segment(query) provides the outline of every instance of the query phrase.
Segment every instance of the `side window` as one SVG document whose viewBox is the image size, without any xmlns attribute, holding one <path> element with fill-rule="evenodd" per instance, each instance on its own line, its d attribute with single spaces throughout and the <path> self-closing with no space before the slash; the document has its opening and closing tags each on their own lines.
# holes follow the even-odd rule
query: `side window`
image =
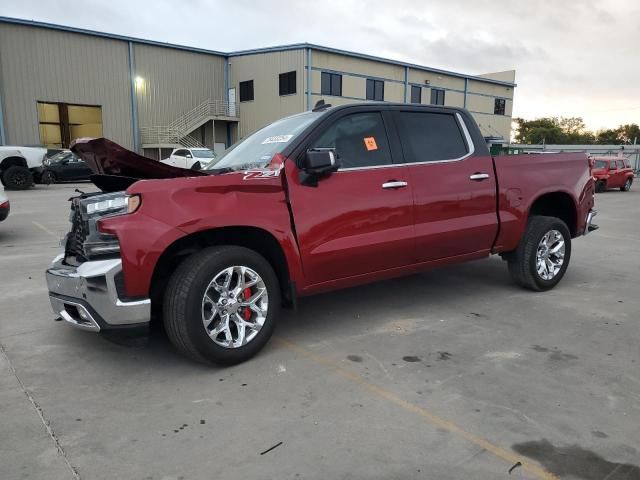
<svg viewBox="0 0 640 480">
<path fill-rule="evenodd" d="M 468 150 L 459 125 L 453 114 L 403 111 L 398 113 L 399 121 L 399 131 L 406 163 L 428 162 L 457 159 L 467 154 Z"/>
<path fill-rule="evenodd" d="M 387 165 L 392 163 L 388 139 L 382 117 L 380 112 L 354 113 L 340 118 L 323 133 L 310 147 L 315 148 L 335 148 L 342 168 L 348 168 Z"/>
<path fill-rule="evenodd" d="M 506 99 L 496 98 L 494 102 L 494 114 L 497 115 L 505 115 L 506 103 Z"/>
<path fill-rule="evenodd" d="M 619 160 L 618 159 L 617 164 L 618 169 L 623 169 L 625 168 L 623 160 Z"/>
<path fill-rule="evenodd" d="M 630 163 L 628 159 L 624 159 L 624 167 L 627 168 L 631 168 Z"/>
<path fill-rule="evenodd" d="M 366 99 L 369 100 L 380 101 L 384 101 L 384 81 L 380 80 L 372 79 L 366 79 Z"/>
<path fill-rule="evenodd" d="M 173 155 L 176 156 L 185 157 L 188 152 L 186 150 L 182 149 L 175 151 Z"/>
</svg>

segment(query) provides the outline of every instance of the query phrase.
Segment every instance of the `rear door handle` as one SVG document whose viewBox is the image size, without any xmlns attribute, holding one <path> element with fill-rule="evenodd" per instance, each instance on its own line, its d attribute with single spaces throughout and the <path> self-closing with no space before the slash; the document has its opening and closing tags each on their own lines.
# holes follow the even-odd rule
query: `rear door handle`
<svg viewBox="0 0 640 480">
<path fill-rule="evenodd" d="M 404 181 L 398 181 L 392 180 L 394 181 L 389 181 L 382 184 L 382 188 L 387 189 L 392 189 L 403 188 L 409 185 L 408 184 L 408 183 Z"/>
<path fill-rule="evenodd" d="M 469 176 L 470 180 L 477 181 L 481 181 L 485 180 L 489 178 L 489 174 L 485 173 L 477 172 Z"/>
</svg>

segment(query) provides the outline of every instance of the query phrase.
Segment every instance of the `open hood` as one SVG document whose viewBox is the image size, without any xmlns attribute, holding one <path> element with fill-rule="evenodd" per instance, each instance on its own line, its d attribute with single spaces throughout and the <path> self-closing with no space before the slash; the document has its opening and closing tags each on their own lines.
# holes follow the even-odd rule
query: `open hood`
<svg viewBox="0 0 640 480">
<path fill-rule="evenodd" d="M 79 157 L 83 159 L 92 171 L 91 181 L 103 191 L 108 192 L 123 190 L 139 180 L 148 179 L 161 179 L 181 177 L 191 177 L 207 175 L 206 173 L 196 170 L 189 170 L 171 166 L 162 163 L 137 154 L 105 138 L 82 138 L 74 141 L 71 146 L 71 150 Z"/>
</svg>

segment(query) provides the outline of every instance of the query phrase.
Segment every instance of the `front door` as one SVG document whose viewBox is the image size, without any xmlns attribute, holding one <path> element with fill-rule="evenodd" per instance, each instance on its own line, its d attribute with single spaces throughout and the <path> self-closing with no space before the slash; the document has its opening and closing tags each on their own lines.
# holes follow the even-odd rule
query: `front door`
<svg viewBox="0 0 640 480">
<path fill-rule="evenodd" d="M 317 187 L 303 185 L 300 181 L 298 168 L 287 162 L 287 180 L 291 206 L 299 242 L 305 278 L 311 285 L 406 266 L 414 263 L 414 235 L 412 213 L 412 187 L 408 180 L 408 167 L 394 165 L 386 124 L 380 111 L 368 109 L 357 113 L 345 114 L 335 119 L 315 135 L 304 148 L 335 148 L 342 168 L 319 181 Z"/>
<path fill-rule="evenodd" d="M 475 146 L 461 114 L 454 112 L 440 112 L 408 108 L 407 110 L 394 112 L 403 152 L 413 190 L 417 257 L 418 262 L 425 262 L 469 254 L 489 252 L 497 235 L 498 225 L 496 206 L 496 181 L 493 168 L 493 160 L 484 144 Z"/>
</svg>

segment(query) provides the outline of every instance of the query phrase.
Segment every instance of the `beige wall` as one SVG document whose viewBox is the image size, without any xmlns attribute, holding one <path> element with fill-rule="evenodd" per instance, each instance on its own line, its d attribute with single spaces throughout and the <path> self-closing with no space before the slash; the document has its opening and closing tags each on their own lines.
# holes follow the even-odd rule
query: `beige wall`
<svg viewBox="0 0 640 480">
<path fill-rule="evenodd" d="M 240 99 L 239 85 L 241 81 L 254 80 L 254 101 L 239 103 L 240 121 L 238 136 L 242 138 L 270 123 L 283 117 L 306 110 L 306 98 L 305 93 L 306 73 L 305 69 L 306 53 L 304 49 L 251 55 L 233 56 L 229 58 L 229 88 L 236 88 L 236 98 Z M 279 96 L 279 74 L 296 70 L 296 94 Z"/>
<path fill-rule="evenodd" d="M 103 135 L 128 148 L 132 147 L 130 88 L 128 64 L 128 46 L 126 42 L 40 28 L 0 23 L 0 85 L 2 89 L 4 121 L 8 144 L 31 145 L 40 143 L 36 101 L 98 105 L 102 107 Z"/>
<path fill-rule="evenodd" d="M 138 99 L 139 127 L 168 124 L 183 114 L 191 110 L 207 100 L 224 100 L 224 57 L 208 54 L 191 52 L 142 44 L 134 44 L 135 75 L 142 78 L 142 84 L 136 87 Z"/>
</svg>

